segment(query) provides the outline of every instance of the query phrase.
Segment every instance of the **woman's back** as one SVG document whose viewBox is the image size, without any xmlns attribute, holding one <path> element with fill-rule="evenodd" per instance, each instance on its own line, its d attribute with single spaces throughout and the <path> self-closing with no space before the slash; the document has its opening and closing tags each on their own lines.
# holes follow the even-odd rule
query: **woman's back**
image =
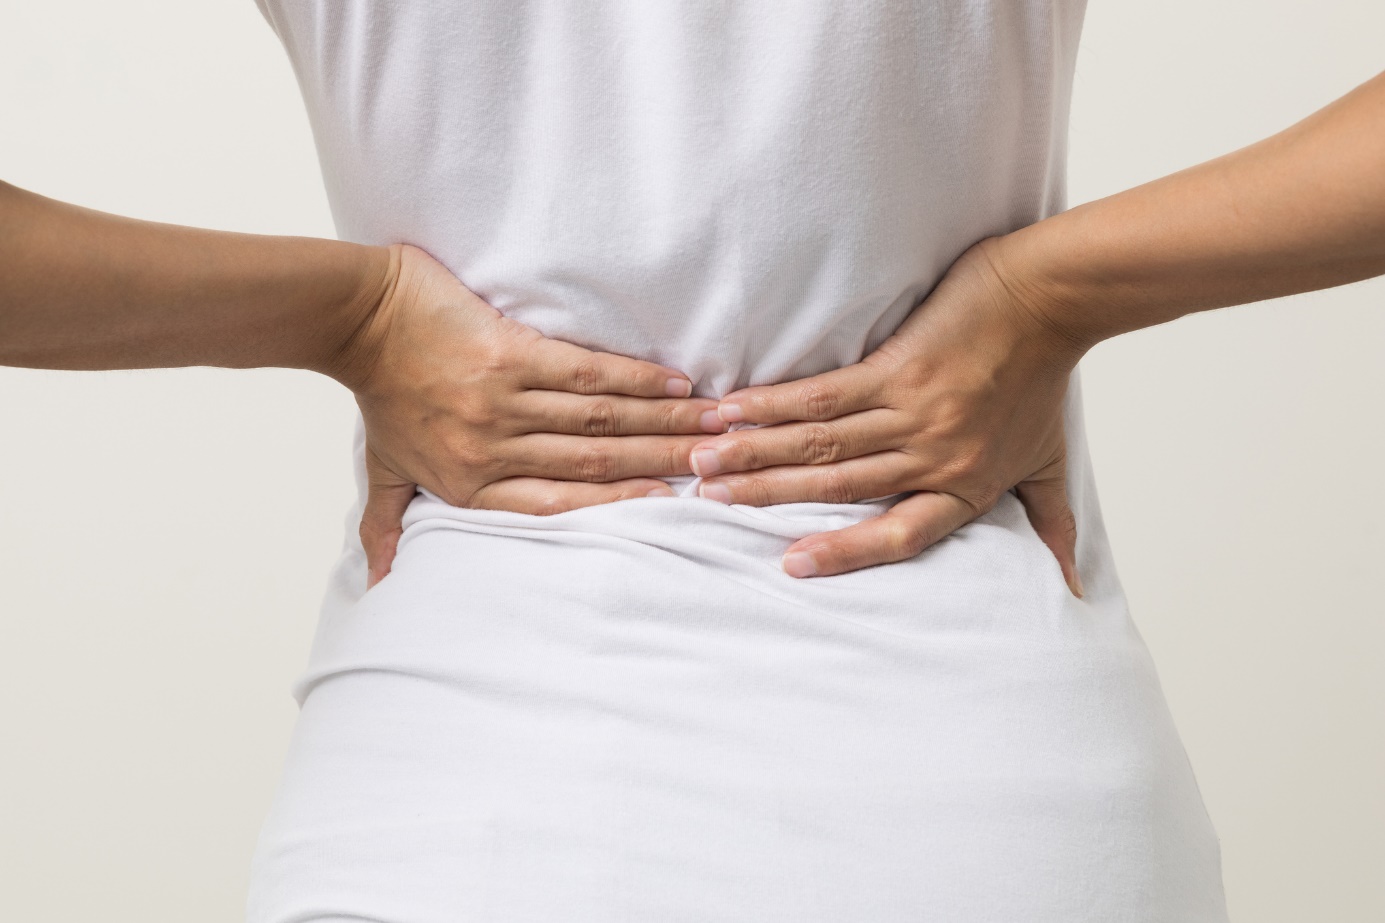
<svg viewBox="0 0 1385 923">
<path fill-rule="evenodd" d="M 261 842 L 251 897 L 251 919 L 512 920 L 1223 920 L 1217 844 L 1113 570 L 1093 486 L 1075 376 L 1068 403 L 1070 486 L 1087 598 L 1075 601 L 1014 495 L 920 557 L 848 574 L 797 582 L 776 566 L 790 540 L 877 515 L 893 501 L 727 506 L 695 497 L 695 478 L 672 479 L 682 497 L 625 501 L 546 517 L 451 507 L 425 492 L 411 506 L 392 575 L 367 595 L 353 511 L 309 668 L 297 691 L 304 708 L 278 800 Z M 340 234 L 350 240 L 421 245 L 500 311 L 550 336 L 684 370 L 702 397 L 810 375 L 858 361 L 888 336 L 971 242 L 1034 222 L 1062 208 L 1066 109 L 1083 4 L 1061 0 L 870 2 L 375 3 L 265 0 L 304 89 Z"/>
<path fill-rule="evenodd" d="M 717 396 L 742 386 L 800 378 L 857 361 L 886 337 L 971 242 L 1037 221 L 1062 207 L 1067 103 L 1082 4 L 1073 2 L 831 2 L 361 3 L 289 1 L 269 4 L 303 87 L 339 232 L 350 240 L 421 245 L 501 311 L 555 338 L 668 364 L 689 374 L 699 395 Z"/>
</svg>

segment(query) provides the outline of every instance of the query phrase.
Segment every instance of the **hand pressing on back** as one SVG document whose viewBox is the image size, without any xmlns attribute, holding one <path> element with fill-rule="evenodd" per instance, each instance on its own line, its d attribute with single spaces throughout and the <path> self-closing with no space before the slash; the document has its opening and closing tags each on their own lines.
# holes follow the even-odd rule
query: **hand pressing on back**
<svg viewBox="0 0 1385 923">
<path fill-rule="evenodd" d="M 170 225 L 116 216 L 62 203 L 0 181 L 0 365 L 56 369 L 120 369 L 200 366 L 300 368 L 327 375 L 352 389 L 365 420 L 369 493 L 361 527 L 371 586 L 388 573 L 396 550 L 403 513 L 419 485 L 456 506 L 545 514 L 672 490 L 659 477 L 688 474 L 687 452 L 706 434 L 725 431 L 711 399 L 691 398 L 690 380 L 674 369 L 556 341 L 499 313 L 421 249 L 404 245 L 380 247 L 323 239 L 243 234 Z"/>
<path fill-rule="evenodd" d="M 1076 530 L 1065 487 L 1067 460 L 1062 406 L 1070 373 L 1084 350 L 1014 296 L 988 257 L 994 238 L 968 250 L 892 336 L 860 363 L 782 385 L 748 387 L 723 397 L 718 411 L 724 421 L 769 424 L 709 438 L 695 445 L 689 464 L 704 480 L 698 491 L 705 498 L 757 506 L 806 501 L 846 503 L 912 491 L 881 516 L 844 529 L 806 537 L 787 549 L 782 566 L 794 577 L 830 575 L 909 558 L 990 510 L 1007 490 L 1015 488 L 1034 528 L 1053 553 L 1073 594 L 1083 595 L 1075 558 Z"/>
<path fill-rule="evenodd" d="M 401 532 L 402 515 L 420 485 L 457 507 L 506 510 L 542 515 L 629 498 L 673 494 L 658 477 L 689 474 L 688 452 L 696 442 L 727 427 L 716 417 L 716 400 L 690 397 L 691 382 L 679 372 L 650 362 L 590 350 L 548 337 L 501 314 L 420 249 L 400 245 L 391 247 L 391 267 L 376 306 L 342 347 L 341 369 L 333 375 L 353 390 L 365 423 L 369 494 L 360 529 L 372 586 L 388 573 Z"/>
<path fill-rule="evenodd" d="M 1199 312 L 1351 283 L 1385 272 L 1385 73 L 1274 136 L 1202 164 L 1066 211 L 970 248 L 893 336 L 860 363 L 794 383 L 745 389 L 723 397 L 722 419 L 774 425 L 722 435 L 697 446 L 691 458 L 706 497 L 756 505 L 803 500 L 851 501 L 915 490 L 883 515 L 843 530 L 806 537 L 789 548 L 783 566 L 795 576 L 836 573 L 910 557 L 992 508 L 1003 492 L 1014 487 L 1037 532 L 1051 548 L 1075 594 L 1082 595 L 1075 563 L 1075 526 L 1064 488 L 1066 457 L 1061 408 L 1070 372 L 1082 355 L 1103 340 Z"/>
</svg>

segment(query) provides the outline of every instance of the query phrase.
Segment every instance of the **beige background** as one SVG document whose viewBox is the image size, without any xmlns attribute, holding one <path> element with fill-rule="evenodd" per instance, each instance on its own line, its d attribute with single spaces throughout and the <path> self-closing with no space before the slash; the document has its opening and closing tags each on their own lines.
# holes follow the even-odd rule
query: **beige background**
<svg viewBox="0 0 1385 923">
<path fill-rule="evenodd" d="M 305 659 L 325 574 L 338 549 L 349 496 L 350 396 L 325 379 L 281 371 L 195 371 L 83 374 L 0 370 L 0 918 L 19 920 L 236 921 L 255 835 L 273 788 L 295 712 L 287 688 Z M 1383 920 L 1385 897 L 1373 876 L 1385 863 L 1385 567 L 1385 497 L 1378 484 L 1385 444 L 1385 283 L 1379 282 L 1192 318 L 1102 345 L 1083 362 L 1092 444 L 1104 509 L 1135 617 L 1151 647 L 1222 842 L 1232 914 L 1237 921 Z M 251 0 L 5 1 L 0 43 L 0 177 L 55 197 L 145 218 L 245 231 L 330 235 L 332 230 L 292 72 Z M 1072 140 L 1072 202 L 1100 196 L 1245 144 L 1292 122 L 1384 68 L 1385 7 L 1376 0 L 1170 0 L 1157 4 L 1093 0 L 1078 70 Z"/>
</svg>

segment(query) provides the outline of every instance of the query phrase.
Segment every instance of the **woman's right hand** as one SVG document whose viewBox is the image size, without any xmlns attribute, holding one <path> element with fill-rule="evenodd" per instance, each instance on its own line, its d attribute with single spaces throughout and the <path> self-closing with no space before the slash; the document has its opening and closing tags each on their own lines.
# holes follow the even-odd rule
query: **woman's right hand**
<svg viewBox="0 0 1385 923">
<path fill-rule="evenodd" d="M 548 337 L 499 313 L 421 249 L 399 244 L 390 248 L 390 270 L 382 289 L 344 344 L 339 379 L 353 391 L 365 422 L 369 493 L 360 528 L 372 586 L 390 571 L 405 510 L 420 485 L 454 506 L 547 514 L 629 498 L 672 493 L 659 476 L 690 474 L 689 449 L 708 434 L 725 432 L 713 399 L 690 398 L 691 382 L 679 372 L 647 361 L 597 352 Z"/>
</svg>

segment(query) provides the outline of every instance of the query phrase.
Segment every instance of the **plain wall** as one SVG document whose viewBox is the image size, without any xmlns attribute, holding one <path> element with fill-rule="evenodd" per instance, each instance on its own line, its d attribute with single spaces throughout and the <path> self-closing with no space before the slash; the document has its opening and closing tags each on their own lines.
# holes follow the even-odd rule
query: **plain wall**
<svg viewBox="0 0 1385 923">
<path fill-rule="evenodd" d="M 296 714 L 287 689 L 304 663 L 326 574 L 339 549 L 350 498 L 350 395 L 328 380 L 285 370 L 62 373 L 0 369 L 0 918 L 19 920 L 238 921 L 250 857 Z M 1152 651 L 1221 840 L 1232 917 L 1248 923 L 1385 919 L 1378 874 L 1385 861 L 1385 566 L 1385 499 L 1378 482 L 1385 443 L 1385 283 L 1381 281 L 1189 318 L 1100 345 L 1082 364 L 1091 443 L 1107 525 L 1136 620 Z M 232 230 L 330 236 L 332 229 L 306 121 L 287 60 L 251 0 L 52 0 L 43 4 L 8 0 L 0 28 L 0 178 L 57 198 L 131 216 Z M 1099 197 L 1246 144 L 1291 123 L 1385 68 L 1385 7 L 1376 0 L 1172 0 L 1155 5 L 1092 0 L 1077 73 L 1071 149 L 1071 202 Z"/>
</svg>

